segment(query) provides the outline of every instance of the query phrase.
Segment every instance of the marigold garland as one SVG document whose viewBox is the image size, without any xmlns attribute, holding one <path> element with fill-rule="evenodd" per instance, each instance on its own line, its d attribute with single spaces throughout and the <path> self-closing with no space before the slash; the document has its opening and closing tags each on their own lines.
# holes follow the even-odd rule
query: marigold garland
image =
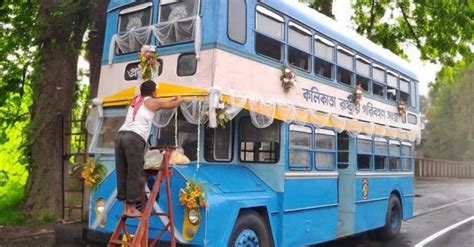
<svg viewBox="0 0 474 247">
<path fill-rule="evenodd" d="M 282 75 L 280 76 L 281 84 L 283 88 L 285 93 L 289 92 L 289 90 L 293 87 L 295 82 L 296 82 L 296 76 L 295 72 L 293 72 L 290 66 L 286 65 L 282 67 Z"/>
<path fill-rule="evenodd" d="M 103 164 L 95 162 L 95 160 L 93 159 L 88 159 L 86 164 L 83 167 L 81 172 L 81 176 L 84 180 L 84 183 L 88 186 L 94 191 L 97 186 L 103 179 L 107 173 L 107 169 Z"/>
<path fill-rule="evenodd" d="M 191 180 L 186 182 L 186 184 L 185 188 L 180 189 L 179 200 L 180 204 L 185 207 L 188 208 L 192 208 L 205 207 L 207 206 L 207 202 L 205 198 L 205 194 L 203 190 L 202 185 L 197 183 L 197 182 Z"/>
<path fill-rule="evenodd" d="M 140 53 L 139 54 L 140 62 L 139 67 L 141 75 L 144 80 L 151 80 L 153 76 L 153 75 L 157 73 L 159 66 L 157 59 L 158 61 L 158 56 L 155 52 L 155 48 L 154 46 L 144 45 L 141 49 Z"/>
</svg>

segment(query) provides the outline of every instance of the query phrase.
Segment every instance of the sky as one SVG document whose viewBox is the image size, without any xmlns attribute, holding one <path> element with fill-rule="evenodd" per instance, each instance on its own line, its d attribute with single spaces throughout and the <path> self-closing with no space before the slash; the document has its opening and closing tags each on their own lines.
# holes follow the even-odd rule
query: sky
<svg viewBox="0 0 474 247">
<path fill-rule="evenodd" d="M 428 95 L 428 84 L 435 80 L 436 73 L 443 67 L 439 64 L 433 64 L 429 62 L 419 61 L 420 53 L 416 47 L 412 45 L 407 45 L 404 49 L 410 60 L 409 62 L 412 64 L 416 71 L 420 71 L 423 73 L 419 73 L 419 89 L 420 95 Z M 337 21 L 347 27 L 351 27 L 351 17 L 353 12 L 351 8 L 350 0 L 334 0 L 333 7 L 333 12 L 335 16 Z"/>
</svg>

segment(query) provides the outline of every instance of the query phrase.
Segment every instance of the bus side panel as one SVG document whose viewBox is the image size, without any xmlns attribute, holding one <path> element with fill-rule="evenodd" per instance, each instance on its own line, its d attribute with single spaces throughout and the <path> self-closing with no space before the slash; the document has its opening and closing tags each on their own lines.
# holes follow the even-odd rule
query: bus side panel
<svg viewBox="0 0 474 247">
<path fill-rule="evenodd" d="M 362 178 L 358 177 L 356 180 L 356 220 L 355 233 L 361 232 L 380 227 L 384 225 L 387 208 L 388 198 L 390 186 L 390 182 L 388 178 L 384 177 L 374 177 Z M 367 179 L 368 183 L 368 198 L 364 200 L 362 189 L 364 179 Z"/>
<path fill-rule="evenodd" d="M 385 224 L 385 220 L 388 204 L 388 200 L 392 191 L 398 191 L 400 194 L 403 213 L 403 218 L 406 219 L 411 217 L 413 213 L 413 204 L 412 197 L 405 195 L 412 195 L 413 177 L 377 177 L 367 178 L 368 184 L 368 199 L 363 199 L 363 178 L 358 177 L 356 184 L 356 227 L 355 232 L 357 233 L 381 227 Z"/>
<path fill-rule="evenodd" d="M 282 246 L 299 246 L 327 241 L 336 238 L 338 213 L 337 202 L 337 178 L 316 179 L 309 179 L 289 179 L 285 181 L 284 206 Z"/>
</svg>

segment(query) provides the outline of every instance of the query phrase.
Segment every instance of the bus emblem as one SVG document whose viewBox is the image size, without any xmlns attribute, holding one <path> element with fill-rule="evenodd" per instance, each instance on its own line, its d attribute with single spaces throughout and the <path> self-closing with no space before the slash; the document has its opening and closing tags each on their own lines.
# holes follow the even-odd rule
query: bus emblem
<svg viewBox="0 0 474 247">
<path fill-rule="evenodd" d="M 369 184 L 367 179 L 365 177 L 362 181 L 362 196 L 364 200 L 367 200 L 368 199 L 369 189 Z"/>
</svg>

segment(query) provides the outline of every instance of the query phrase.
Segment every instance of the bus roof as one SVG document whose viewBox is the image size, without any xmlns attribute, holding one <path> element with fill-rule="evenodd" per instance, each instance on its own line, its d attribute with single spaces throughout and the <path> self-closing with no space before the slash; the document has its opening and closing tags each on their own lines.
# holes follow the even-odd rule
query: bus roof
<svg viewBox="0 0 474 247">
<path fill-rule="evenodd" d="M 418 80 L 417 74 L 408 61 L 404 60 L 390 51 L 374 43 L 368 39 L 360 35 L 353 30 L 343 26 L 334 20 L 299 2 L 287 0 L 262 0 L 260 1 L 271 7 L 306 25 L 344 45 L 364 55 L 369 57 L 378 62 L 397 70 L 403 74 L 412 78 Z"/>
</svg>

